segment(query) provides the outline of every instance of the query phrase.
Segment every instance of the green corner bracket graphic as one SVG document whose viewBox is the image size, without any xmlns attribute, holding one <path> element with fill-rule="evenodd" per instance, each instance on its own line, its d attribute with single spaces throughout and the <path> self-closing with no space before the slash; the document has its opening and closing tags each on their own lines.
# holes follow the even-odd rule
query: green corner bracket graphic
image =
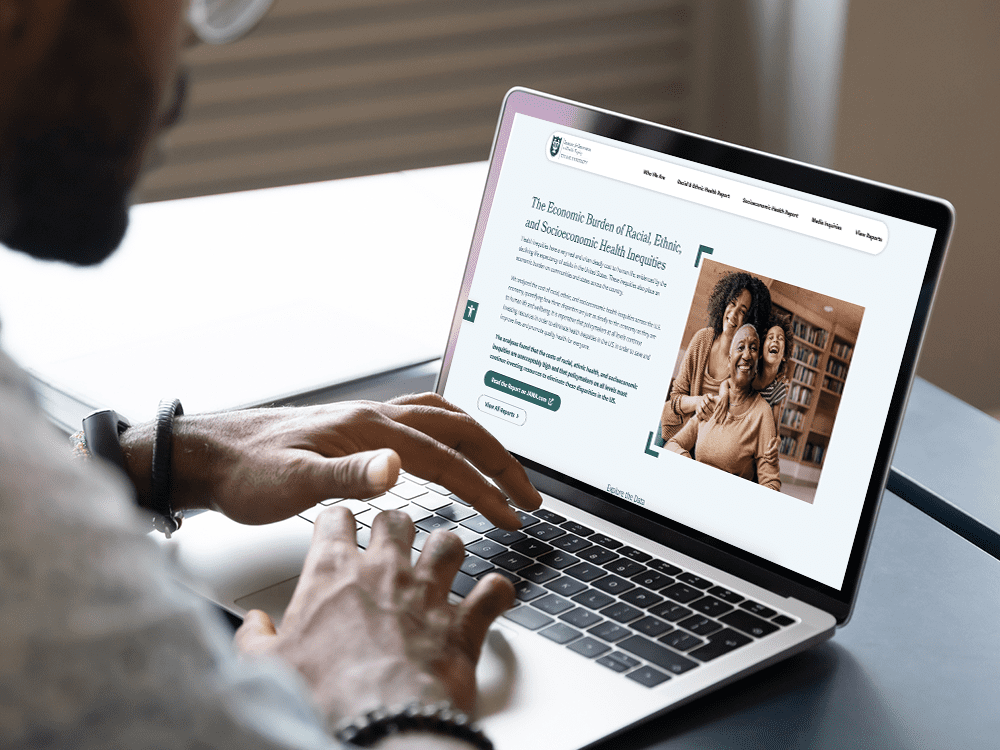
<svg viewBox="0 0 1000 750">
<path fill-rule="evenodd" d="M 702 254 L 710 255 L 714 252 L 713 248 L 707 246 L 701 245 L 698 250 L 698 251 L 694 265 L 697 268 L 699 265 Z"/>
<path fill-rule="evenodd" d="M 654 433 L 650 430 L 647 440 L 646 446 L 644 452 L 648 455 L 655 457 L 659 457 L 659 452 L 652 449 L 652 442 L 654 438 Z"/>
</svg>

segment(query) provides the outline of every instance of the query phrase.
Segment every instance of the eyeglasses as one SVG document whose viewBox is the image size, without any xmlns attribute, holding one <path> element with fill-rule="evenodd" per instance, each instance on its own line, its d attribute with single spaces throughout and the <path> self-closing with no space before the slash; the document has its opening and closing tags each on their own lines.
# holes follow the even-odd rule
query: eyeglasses
<svg viewBox="0 0 1000 750">
<path fill-rule="evenodd" d="M 188 20 L 195 33 L 201 41 L 212 44 L 224 44 L 234 41 L 247 33 L 257 24 L 272 5 L 272 0 L 189 0 Z"/>
</svg>

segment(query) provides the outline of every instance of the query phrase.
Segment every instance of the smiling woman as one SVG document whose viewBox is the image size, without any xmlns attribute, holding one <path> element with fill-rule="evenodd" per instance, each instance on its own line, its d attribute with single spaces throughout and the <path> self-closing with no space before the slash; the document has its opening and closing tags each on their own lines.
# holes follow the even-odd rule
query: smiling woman
<svg viewBox="0 0 1000 750">
<path fill-rule="evenodd" d="M 754 326 L 747 323 L 737 330 L 733 337 L 729 353 L 729 377 L 731 385 L 728 410 L 720 419 L 714 416 L 705 421 L 695 416 L 665 445 L 669 450 L 750 480 L 756 475 L 759 485 L 780 491 L 775 425 L 769 405 L 753 388 L 760 358 L 760 338 Z"/>
</svg>

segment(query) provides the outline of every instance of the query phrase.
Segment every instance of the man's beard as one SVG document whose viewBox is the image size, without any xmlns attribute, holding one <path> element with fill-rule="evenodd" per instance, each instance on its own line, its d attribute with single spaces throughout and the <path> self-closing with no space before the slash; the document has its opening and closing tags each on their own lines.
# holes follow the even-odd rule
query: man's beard
<svg viewBox="0 0 1000 750">
<path fill-rule="evenodd" d="M 62 260 L 83 265 L 99 264 L 119 245 L 127 229 L 129 197 L 141 151 L 157 108 L 155 88 L 133 56 L 130 44 L 132 32 L 117 0 L 76 0 L 67 14 L 66 23 L 49 56 L 25 84 L 15 102 L 4 138 L 5 153 L 0 156 L 0 242 L 41 259 Z"/>
</svg>

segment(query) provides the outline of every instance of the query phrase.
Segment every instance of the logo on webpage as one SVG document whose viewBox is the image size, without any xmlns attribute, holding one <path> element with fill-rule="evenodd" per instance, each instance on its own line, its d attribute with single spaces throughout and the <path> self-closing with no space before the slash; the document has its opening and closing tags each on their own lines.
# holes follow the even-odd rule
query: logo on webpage
<svg viewBox="0 0 1000 750">
<path fill-rule="evenodd" d="M 557 155 L 560 149 L 562 138 L 561 136 L 553 136 L 550 146 L 550 154 L 553 158 Z"/>
</svg>

